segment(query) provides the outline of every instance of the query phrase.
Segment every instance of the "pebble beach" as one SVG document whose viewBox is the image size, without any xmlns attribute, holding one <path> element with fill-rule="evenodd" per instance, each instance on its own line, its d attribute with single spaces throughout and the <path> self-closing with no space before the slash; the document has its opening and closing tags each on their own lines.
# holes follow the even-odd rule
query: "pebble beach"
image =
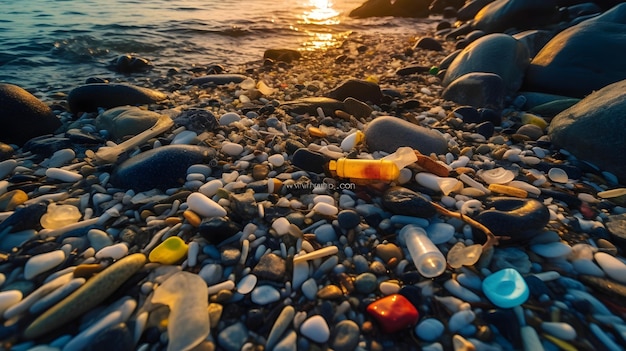
<svg viewBox="0 0 626 351">
<path fill-rule="evenodd" d="M 57 91 L 29 92 L 9 82 L 0 84 L 0 120 L 7 126 L 0 134 L 0 349 L 13 351 L 126 350 L 278 350 L 623 350 L 626 346 L 626 201 L 625 142 L 626 75 L 619 60 L 603 53 L 599 33 L 623 33 L 612 38 L 614 47 L 626 48 L 626 5 L 605 2 L 578 4 L 499 0 L 490 3 L 477 0 L 443 7 L 426 19 L 429 30 L 417 33 L 351 33 L 334 46 L 308 51 L 269 47 L 263 56 L 240 65 L 191 65 L 163 70 L 149 60 L 129 53 L 112 62 L 111 75 L 85 77 L 85 83 Z M 518 15 L 529 9 L 537 13 L 536 21 Z"/>
</svg>

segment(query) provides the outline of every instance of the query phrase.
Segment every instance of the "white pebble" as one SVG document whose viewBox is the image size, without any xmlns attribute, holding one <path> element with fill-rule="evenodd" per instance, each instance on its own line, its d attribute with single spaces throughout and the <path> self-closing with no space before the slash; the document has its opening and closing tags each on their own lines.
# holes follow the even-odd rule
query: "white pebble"
<svg viewBox="0 0 626 351">
<path fill-rule="evenodd" d="M 311 301 L 314 301 L 316 297 L 318 290 L 317 282 L 312 278 L 310 278 L 303 283 L 301 289 L 304 296 Z"/>
<path fill-rule="evenodd" d="M 304 321 L 300 327 L 300 332 L 306 337 L 317 343 L 323 343 L 327 342 L 330 336 L 330 330 L 328 325 L 326 321 L 321 315 L 316 315 L 311 317 Z"/>
<path fill-rule="evenodd" d="M 572 248 L 568 244 L 561 242 L 554 242 L 552 243 L 531 245 L 531 250 L 537 254 L 544 257 L 548 258 L 552 258 L 563 257 L 568 255 L 572 252 Z"/>
<path fill-rule="evenodd" d="M 313 203 L 316 204 L 322 202 L 330 205 L 334 205 L 335 203 L 335 201 L 333 197 L 328 195 L 318 195 L 313 199 Z"/>
<path fill-rule="evenodd" d="M 477 175 L 481 177 L 486 183 L 491 184 L 505 184 L 511 182 L 515 178 L 515 174 L 512 171 L 499 167 L 489 170 L 481 170 L 477 172 Z"/>
<path fill-rule="evenodd" d="M 0 315 L 2 315 L 5 310 L 22 300 L 23 295 L 21 291 L 17 290 L 9 290 L 0 292 Z"/>
<path fill-rule="evenodd" d="M 293 261 L 293 273 L 292 286 L 295 290 L 299 289 L 304 282 L 309 278 L 309 265 L 307 261 Z"/>
<path fill-rule="evenodd" d="M 194 212 L 203 217 L 224 217 L 227 213 L 225 209 L 217 203 L 209 198 L 201 192 L 196 192 L 189 195 L 187 199 L 187 204 L 190 210 Z"/>
<path fill-rule="evenodd" d="M 269 285 L 263 285 L 257 287 L 252 291 L 251 295 L 251 299 L 253 303 L 260 305 L 266 305 L 280 300 L 280 292 L 275 288 Z"/>
<path fill-rule="evenodd" d="M 606 253 L 602 252 L 597 252 L 594 256 L 596 261 L 607 275 L 611 278 L 621 283 L 626 284 L 626 266 L 623 262 L 616 258 Z"/>
<path fill-rule="evenodd" d="M 337 207 L 334 206 L 323 202 L 319 202 L 313 207 L 312 211 L 323 215 L 331 216 L 335 215 L 339 212 L 338 211 Z"/>
<path fill-rule="evenodd" d="M 241 118 L 238 113 L 232 112 L 228 112 L 219 117 L 219 121 L 220 125 L 229 125 L 235 122 L 237 122 L 241 120 Z"/>
<path fill-rule="evenodd" d="M 106 258 L 112 258 L 116 260 L 121 258 L 127 255 L 128 251 L 128 246 L 124 243 L 120 243 L 105 247 L 98 251 L 94 256 L 99 259 Z"/>
<path fill-rule="evenodd" d="M 280 237 L 281 236 L 287 234 L 288 234 L 290 225 L 290 223 L 287 218 L 283 217 L 279 217 L 272 223 L 272 227 Z"/>
<path fill-rule="evenodd" d="M 387 281 L 380 283 L 379 288 L 380 292 L 385 296 L 398 293 L 400 289 L 401 288 L 399 284 L 392 282 Z"/>
<path fill-rule="evenodd" d="M 435 341 L 443 334 L 445 327 L 442 322 L 437 319 L 433 318 L 425 318 L 416 326 L 415 331 L 416 335 L 421 339 L 427 341 Z"/>
<path fill-rule="evenodd" d="M 405 184 L 412 180 L 413 175 L 411 170 L 407 168 L 403 168 L 400 170 L 400 174 L 396 181 L 399 184 Z"/>
<path fill-rule="evenodd" d="M 212 197 L 213 196 L 217 193 L 218 189 L 223 187 L 223 184 L 221 180 L 215 179 L 206 183 L 199 188 L 198 191 L 208 197 Z"/>
<path fill-rule="evenodd" d="M 48 168 L 45 173 L 48 178 L 65 182 L 75 182 L 83 179 L 83 176 L 81 174 L 66 170 L 58 168 Z"/>
<path fill-rule="evenodd" d="M 361 140 L 363 136 L 362 132 L 358 131 L 350 134 L 343 139 L 340 145 L 341 149 L 345 152 L 348 152 L 354 148 Z"/>
<path fill-rule="evenodd" d="M 32 257 L 27 261 L 25 265 L 24 272 L 25 279 L 29 280 L 33 278 L 39 274 L 47 271 L 57 266 L 63 262 L 66 257 L 65 253 L 61 250 L 57 250 L 46 253 L 37 255 Z"/>
<path fill-rule="evenodd" d="M 241 279 L 237 285 L 237 292 L 243 295 L 245 295 L 251 292 L 256 286 L 258 280 L 255 274 L 249 274 L 247 275 Z"/>
<path fill-rule="evenodd" d="M 242 153 L 244 149 L 242 145 L 230 142 L 225 142 L 222 144 L 221 151 L 224 153 L 231 156 L 236 156 Z"/>
<path fill-rule="evenodd" d="M 272 164 L 275 167 L 280 167 L 284 164 L 285 160 L 282 154 L 275 154 L 268 157 L 268 162 Z"/>
<path fill-rule="evenodd" d="M 457 159 L 457 160 L 450 163 L 449 166 L 453 169 L 455 169 L 461 167 L 465 167 L 468 163 L 470 159 L 467 156 L 463 155 Z"/>
</svg>

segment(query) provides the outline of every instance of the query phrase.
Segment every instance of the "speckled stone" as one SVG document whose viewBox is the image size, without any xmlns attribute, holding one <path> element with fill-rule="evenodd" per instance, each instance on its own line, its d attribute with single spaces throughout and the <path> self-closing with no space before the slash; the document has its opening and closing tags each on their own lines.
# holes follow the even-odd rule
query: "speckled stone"
<svg viewBox="0 0 626 351">
<path fill-rule="evenodd" d="M 280 282 L 284 281 L 286 277 L 286 261 L 281 257 L 273 253 L 268 253 L 270 254 L 263 255 L 251 272 L 261 279 L 265 279 Z"/>
<path fill-rule="evenodd" d="M 338 351 L 353 351 L 357 347 L 359 340 L 359 336 L 360 332 L 359 327 L 354 321 L 348 320 L 343 320 L 338 323 L 334 326 L 333 335 L 331 338 L 330 344 L 333 350 Z"/>
<path fill-rule="evenodd" d="M 436 210 L 425 197 L 409 189 L 403 187 L 395 186 L 386 190 L 382 198 L 384 207 L 389 211 L 395 214 L 411 216 L 423 218 L 429 218 L 436 214 Z"/>
<path fill-rule="evenodd" d="M 433 153 L 442 154 L 447 150 L 447 141 L 440 132 L 413 124 L 407 121 L 397 117 L 387 116 L 381 116 L 376 118 L 367 125 L 365 132 L 365 141 L 370 152 L 377 151 L 384 151 L 390 153 L 394 153 L 399 147 L 406 146 L 411 147 L 426 155 Z"/>
</svg>

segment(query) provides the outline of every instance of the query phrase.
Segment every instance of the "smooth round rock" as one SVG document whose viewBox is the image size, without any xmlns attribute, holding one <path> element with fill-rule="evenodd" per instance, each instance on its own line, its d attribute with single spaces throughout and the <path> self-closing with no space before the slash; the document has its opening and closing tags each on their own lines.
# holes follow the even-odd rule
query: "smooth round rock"
<svg viewBox="0 0 626 351">
<path fill-rule="evenodd" d="M 188 250 L 188 245 L 180 238 L 176 236 L 173 236 L 168 238 L 161 243 L 152 250 L 149 255 L 149 261 L 168 265 L 172 265 L 177 263 L 181 261 L 186 255 Z"/>
<path fill-rule="evenodd" d="M 626 182 L 626 139 L 622 133 L 626 125 L 626 116 L 622 112 L 626 107 L 626 99 L 623 94 L 626 89 L 626 79 L 592 93 L 578 103 L 555 116 L 548 127 L 548 134 L 554 145 L 566 149 L 578 158 L 591 162 L 601 168 L 617 175 L 621 182 Z M 580 140 L 586 140 L 582 144 Z"/>
<path fill-rule="evenodd" d="M 449 83 L 442 93 L 442 97 L 447 100 L 455 102 L 459 104 L 491 108 L 498 110 L 502 109 L 504 102 L 506 88 L 503 79 L 498 75 L 493 73 L 475 72 L 471 72 L 458 77 Z"/>
<path fill-rule="evenodd" d="M 330 224 L 324 224 L 315 229 L 314 233 L 316 237 L 318 242 L 323 243 L 332 242 L 336 240 L 337 240 L 337 234 L 334 227 Z"/>
<path fill-rule="evenodd" d="M 416 125 L 402 119 L 390 116 L 380 116 L 368 124 L 365 130 L 365 141 L 370 152 L 377 151 L 384 151 L 390 153 L 396 152 L 399 147 L 406 146 L 411 147 L 419 151 L 423 154 L 428 155 L 432 153 L 441 154 L 445 153 L 447 149 L 447 142 L 441 133 L 435 130 Z"/>
<path fill-rule="evenodd" d="M 420 339 L 431 342 L 437 340 L 444 333 L 445 327 L 442 322 L 435 318 L 425 318 L 416 326 L 415 331 L 416 334 Z"/>
<path fill-rule="evenodd" d="M 525 90 L 548 93 L 577 98 L 582 98 L 589 94 L 613 83 L 626 79 L 626 70 L 617 52 L 626 52 L 626 41 L 623 34 L 626 27 L 626 23 L 610 18 L 610 10 L 603 15 L 570 27 L 562 31 L 546 44 L 532 60 L 526 73 L 524 85 Z M 622 4 L 613 8 L 615 12 L 623 11 L 626 5 Z"/>
<path fill-rule="evenodd" d="M 418 217 L 423 218 L 429 218 L 436 214 L 436 210 L 424 196 L 407 188 L 397 186 L 387 189 L 383 195 L 382 201 L 383 207 L 394 214 Z"/>
<path fill-rule="evenodd" d="M 355 279 L 354 284 L 356 291 L 363 294 L 367 294 L 372 292 L 376 289 L 378 285 L 376 276 L 372 273 L 367 272 L 358 275 Z"/>
<path fill-rule="evenodd" d="M 50 107 L 25 90 L 18 86 L 12 84 L 0 83 L 0 122 L 2 126 L 0 129 L 0 141 L 4 143 L 22 145 L 33 138 L 47 134 L 52 134 L 61 126 L 61 122 L 53 113 Z"/>
<path fill-rule="evenodd" d="M 255 304 L 262 305 L 266 305 L 280 300 L 280 292 L 275 288 L 269 285 L 263 285 L 255 287 L 251 294 L 251 299 Z"/>
<path fill-rule="evenodd" d="M 514 28 L 520 30 L 539 27 L 553 23 L 557 23 L 560 19 L 558 9 L 552 1 L 536 0 L 496 0 L 482 8 L 474 17 L 474 27 L 489 33 L 496 32 L 503 32 L 510 28 Z"/>
<path fill-rule="evenodd" d="M 606 253 L 602 252 L 597 252 L 594 256 L 595 260 L 605 273 L 611 278 L 621 283 L 626 284 L 626 266 L 623 262 L 616 258 Z"/>
<path fill-rule="evenodd" d="M 318 315 L 314 315 L 303 322 L 300 327 L 300 331 L 302 335 L 310 339 L 315 342 L 320 343 L 324 343 L 328 341 L 330 337 L 330 330 L 328 325 L 326 321 L 322 316 Z"/>
<path fill-rule="evenodd" d="M 442 51 L 443 49 L 441 43 L 439 43 L 436 39 L 429 37 L 421 37 L 416 43 L 414 47 L 415 48 L 423 49 L 427 50 L 436 51 Z"/>
<path fill-rule="evenodd" d="M 337 218 L 339 226 L 344 229 L 350 229 L 354 228 L 360 224 L 361 220 L 360 215 L 356 211 L 352 210 L 343 210 L 338 213 Z"/>
<path fill-rule="evenodd" d="M 349 97 L 354 98 L 363 102 L 371 102 L 376 104 L 380 102 L 383 96 L 379 86 L 375 83 L 359 79 L 348 79 L 329 92 L 329 97 L 338 100 L 342 101 Z"/>
<path fill-rule="evenodd" d="M 200 192 L 196 192 L 189 195 L 186 201 L 189 208 L 191 210 L 203 217 L 222 217 L 227 214 L 226 210 L 220 205 Z"/>
<path fill-rule="evenodd" d="M 117 166 L 111 177 L 111 183 L 119 187 L 141 191 L 155 189 L 165 190 L 171 188 L 182 186 L 185 180 L 187 170 L 191 165 L 201 163 L 208 164 L 215 157 L 216 153 L 214 149 L 200 146 L 190 145 L 168 145 L 146 151 L 123 162 Z"/>
<path fill-rule="evenodd" d="M 487 35 L 476 40 L 470 44 L 459 53 L 452 62 L 446 72 L 443 81 L 443 86 L 448 86 L 457 79 L 465 74 L 478 72 L 491 73 L 495 74 L 501 78 L 507 91 L 512 92 L 516 91 L 521 87 L 525 69 L 528 65 L 530 59 L 528 50 L 525 45 L 508 35 L 499 33 Z"/>
<path fill-rule="evenodd" d="M 30 258 L 26 263 L 24 267 L 24 278 L 28 280 L 32 279 L 41 273 L 45 272 L 59 265 L 64 261 L 66 257 L 65 253 L 61 250 L 56 250 L 46 253 L 37 255 Z"/>
<path fill-rule="evenodd" d="M 229 125 L 235 122 L 241 121 L 241 117 L 238 113 L 234 112 L 228 112 L 220 116 L 219 120 L 219 124 L 224 126 Z"/>
<path fill-rule="evenodd" d="M 84 112 L 91 112 L 96 111 L 98 107 L 108 109 L 119 106 L 152 104 L 167 98 L 167 95 L 155 90 L 127 84 L 109 84 L 99 83 L 97 84 L 89 84 L 80 86 L 71 90 L 67 97 L 69 108 L 73 113 Z"/>
<path fill-rule="evenodd" d="M 124 243 L 120 243 L 105 247 L 100 250 L 96 252 L 95 257 L 99 259 L 107 258 L 111 258 L 117 260 L 127 255 L 128 251 L 129 251 L 128 246 Z"/>
<path fill-rule="evenodd" d="M 107 130 L 114 139 L 119 140 L 126 136 L 134 136 L 152 127 L 159 119 L 161 115 L 155 112 L 144 110 L 134 106 L 121 106 L 107 110 L 100 114 L 96 120 L 96 127 L 101 130 Z"/>
<path fill-rule="evenodd" d="M 354 321 L 348 320 L 343 320 L 334 325 L 333 335 L 330 344 L 333 350 L 338 351 L 353 351 L 357 347 L 359 340 L 360 330 L 358 325 Z"/>
</svg>

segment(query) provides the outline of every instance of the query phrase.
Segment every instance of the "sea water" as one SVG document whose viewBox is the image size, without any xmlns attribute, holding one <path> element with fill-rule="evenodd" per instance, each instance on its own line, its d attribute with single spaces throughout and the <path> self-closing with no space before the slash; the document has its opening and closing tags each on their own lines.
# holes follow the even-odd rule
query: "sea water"
<svg viewBox="0 0 626 351">
<path fill-rule="evenodd" d="M 359 6 L 364 0 L 94 0 L 0 0 L 0 81 L 19 85 L 27 89 L 41 92 L 64 91 L 81 84 L 89 77 L 110 77 L 117 74 L 106 67 L 110 61 L 121 55 L 131 53 L 150 60 L 157 70 L 164 72 L 172 68 L 186 68 L 214 64 L 221 64 L 231 71 L 240 70 L 247 63 L 261 60 L 264 50 L 271 48 L 285 48 L 301 50 L 322 49 L 338 45 L 350 35 L 380 32 L 420 32 L 426 29 L 424 20 L 388 18 L 354 19 L 348 17 L 350 10 Z"/>
</svg>

